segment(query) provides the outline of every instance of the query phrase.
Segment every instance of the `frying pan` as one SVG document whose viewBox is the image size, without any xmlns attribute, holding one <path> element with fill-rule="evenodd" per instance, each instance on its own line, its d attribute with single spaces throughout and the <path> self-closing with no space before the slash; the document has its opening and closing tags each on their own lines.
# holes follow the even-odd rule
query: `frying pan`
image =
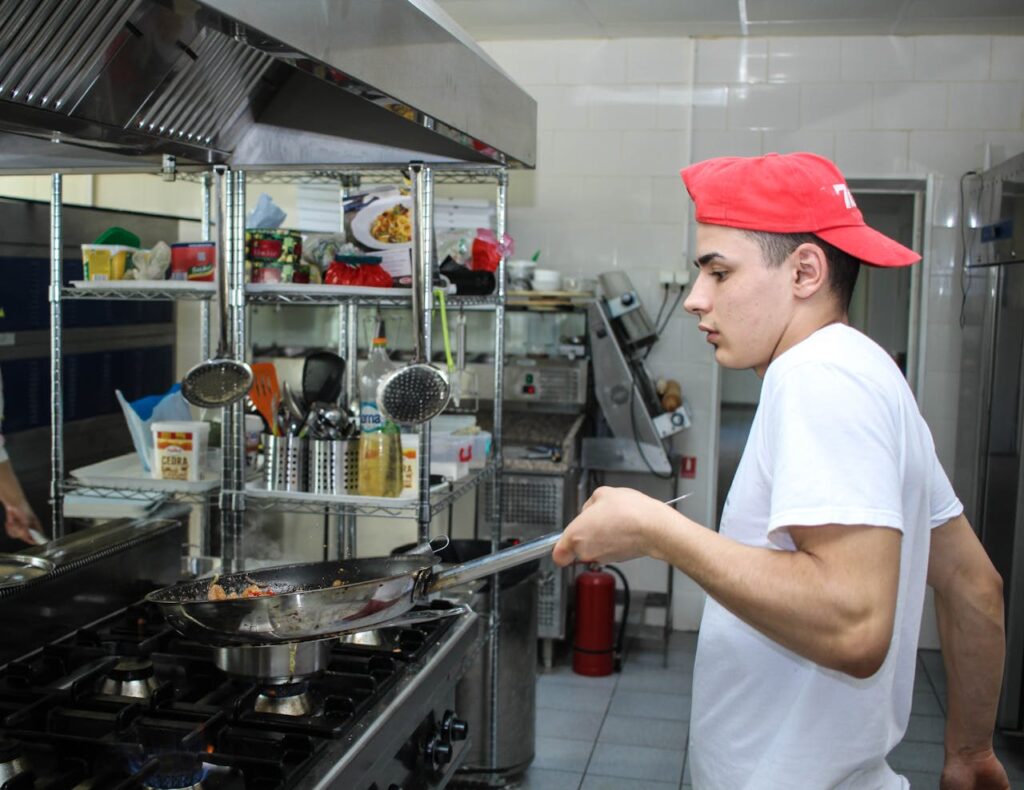
<svg viewBox="0 0 1024 790">
<path fill-rule="evenodd" d="M 502 571 L 548 554 L 562 533 L 558 532 L 465 563 L 435 571 L 436 557 L 410 555 L 290 565 L 184 583 L 150 593 L 145 599 L 157 605 L 171 627 L 186 637 L 212 645 L 263 644 L 317 639 L 391 624 L 434 593 Z M 208 591 L 215 580 L 227 593 L 238 592 L 242 598 L 208 601 Z M 273 594 L 246 598 L 242 592 L 252 584 Z"/>
</svg>

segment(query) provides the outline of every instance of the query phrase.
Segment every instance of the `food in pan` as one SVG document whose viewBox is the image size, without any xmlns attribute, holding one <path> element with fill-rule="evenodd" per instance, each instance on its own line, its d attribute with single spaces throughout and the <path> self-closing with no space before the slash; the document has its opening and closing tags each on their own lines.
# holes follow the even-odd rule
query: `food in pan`
<svg viewBox="0 0 1024 790">
<path fill-rule="evenodd" d="M 411 242 L 411 221 L 409 208 L 401 204 L 396 204 L 395 206 L 379 214 L 372 222 L 370 228 L 371 235 L 380 242 L 398 244 Z"/>
<path fill-rule="evenodd" d="M 207 600 L 212 601 L 235 600 L 233 599 L 273 596 L 274 592 L 268 587 L 261 587 L 255 584 L 250 584 L 240 594 L 236 591 L 228 592 L 218 583 L 214 580 L 208 589 Z"/>
</svg>

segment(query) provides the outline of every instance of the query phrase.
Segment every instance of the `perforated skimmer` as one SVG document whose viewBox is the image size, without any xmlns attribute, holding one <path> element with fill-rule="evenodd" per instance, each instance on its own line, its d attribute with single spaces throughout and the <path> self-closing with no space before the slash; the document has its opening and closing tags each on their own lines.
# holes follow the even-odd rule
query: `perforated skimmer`
<svg viewBox="0 0 1024 790">
<path fill-rule="evenodd" d="M 426 362 L 424 328 L 424 290 L 423 277 L 431 279 L 432 273 L 429 257 L 425 257 L 416 229 L 425 227 L 427 223 L 414 221 L 411 307 L 413 320 L 414 356 L 409 365 L 391 371 L 382 378 L 377 388 L 377 402 L 382 414 L 396 424 L 413 425 L 428 421 L 443 411 L 449 401 L 450 387 L 447 373 Z M 413 207 L 417 220 L 423 203 L 422 174 L 413 181 L 418 185 L 413 192 Z"/>
</svg>

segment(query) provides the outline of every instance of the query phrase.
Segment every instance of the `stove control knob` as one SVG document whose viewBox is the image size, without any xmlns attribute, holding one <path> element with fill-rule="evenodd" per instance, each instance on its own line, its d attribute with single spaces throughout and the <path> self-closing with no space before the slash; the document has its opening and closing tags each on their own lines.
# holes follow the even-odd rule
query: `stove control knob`
<svg viewBox="0 0 1024 790">
<path fill-rule="evenodd" d="M 468 739 L 469 725 L 467 721 L 457 718 L 454 712 L 449 710 L 445 712 L 442 722 L 441 729 L 442 734 L 447 735 L 450 741 L 460 741 Z"/>
</svg>

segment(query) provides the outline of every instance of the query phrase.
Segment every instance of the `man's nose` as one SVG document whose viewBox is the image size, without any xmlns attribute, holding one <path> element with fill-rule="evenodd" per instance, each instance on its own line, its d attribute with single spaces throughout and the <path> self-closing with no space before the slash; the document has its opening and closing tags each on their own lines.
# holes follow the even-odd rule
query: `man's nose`
<svg viewBox="0 0 1024 790">
<path fill-rule="evenodd" d="M 708 312 L 709 308 L 708 301 L 704 287 L 703 278 L 698 275 L 692 285 L 690 292 L 683 303 L 684 309 L 691 314 L 698 315 Z"/>
</svg>

